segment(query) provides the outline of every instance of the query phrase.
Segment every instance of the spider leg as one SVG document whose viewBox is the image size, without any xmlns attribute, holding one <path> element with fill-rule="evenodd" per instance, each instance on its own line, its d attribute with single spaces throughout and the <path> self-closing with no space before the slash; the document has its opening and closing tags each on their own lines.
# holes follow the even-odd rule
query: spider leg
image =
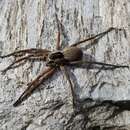
<svg viewBox="0 0 130 130">
<path fill-rule="evenodd" d="M 129 68 L 129 66 L 125 65 L 117 65 L 104 63 L 100 62 L 90 61 L 85 61 L 79 60 L 81 61 L 76 61 L 68 63 L 71 65 L 78 65 L 83 64 L 96 65 L 100 65 L 106 67 L 111 67 L 111 69 L 122 68 Z"/>
<path fill-rule="evenodd" d="M 56 50 L 60 50 L 60 32 L 58 27 L 57 41 L 56 46 Z"/>
<path fill-rule="evenodd" d="M 6 71 L 10 70 L 8 69 L 17 68 L 15 67 L 20 66 L 20 64 L 17 63 L 21 63 L 19 62 L 24 61 L 26 62 L 28 60 L 41 60 L 46 61 L 47 56 L 49 53 L 50 52 L 46 52 L 42 49 L 39 49 L 39 53 L 38 51 L 37 48 L 35 53 L 35 51 L 33 52 L 28 52 L 27 50 L 27 53 L 32 53 L 26 56 L 24 56 L 16 60 L 13 60 L 15 61 L 3 70 L 2 71 L 3 74 L 7 72 Z M 19 65 L 13 66 L 16 64 L 18 64 Z M 24 51 L 22 50 L 21 50 L 22 52 Z"/>
<path fill-rule="evenodd" d="M 3 75 L 4 74 L 8 71 L 8 70 L 13 68 L 13 64 L 14 65 L 22 61 L 29 59 L 32 55 L 28 55 L 28 56 L 23 57 L 17 60 L 16 60 L 11 64 L 3 70 L 1 71 Z"/>
<path fill-rule="evenodd" d="M 71 89 L 72 99 L 73 107 L 75 107 L 76 103 L 76 99 L 77 101 L 76 96 L 74 90 L 73 85 L 71 81 L 70 77 L 65 67 L 66 66 L 60 66 L 60 68 L 62 71 L 64 75 L 68 81 Z"/>
<path fill-rule="evenodd" d="M 113 31 L 111 30 L 116 30 L 117 28 L 112 27 L 110 28 L 109 28 L 105 31 L 96 35 L 89 38 L 87 38 L 78 42 L 71 45 L 72 46 L 77 46 L 87 41 L 89 41 L 99 37 L 101 37 L 108 33 L 109 32 Z"/>
<path fill-rule="evenodd" d="M 60 39 L 61 33 L 61 29 L 62 23 L 61 25 L 62 19 L 60 22 L 57 15 L 58 14 L 55 14 L 57 25 L 58 32 L 57 37 L 56 49 L 59 50 L 60 50 Z"/>
<path fill-rule="evenodd" d="M 30 49 L 26 49 L 13 52 L 6 55 L 0 56 L 0 58 L 4 58 L 12 56 L 16 57 L 21 56 L 22 56 L 28 53 L 29 54 L 33 54 L 40 53 L 38 54 L 42 53 L 45 54 L 43 53 L 47 53 L 51 52 L 46 49 L 40 49 L 32 48 Z"/>
<path fill-rule="evenodd" d="M 43 71 L 42 73 L 31 82 L 27 84 L 28 87 L 26 89 L 21 95 L 18 99 L 18 100 L 12 105 L 16 107 L 17 106 L 29 96 L 39 85 L 40 87 L 40 85 L 43 81 L 44 80 L 48 78 L 54 73 L 55 69 L 56 68 L 49 68 L 51 67 L 48 68 L 44 70 Z"/>
</svg>

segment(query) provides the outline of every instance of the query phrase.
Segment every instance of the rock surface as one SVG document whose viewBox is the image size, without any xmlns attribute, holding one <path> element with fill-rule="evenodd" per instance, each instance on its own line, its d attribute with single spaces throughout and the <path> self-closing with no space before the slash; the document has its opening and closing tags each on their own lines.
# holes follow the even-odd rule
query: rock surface
<svg viewBox="0 0 130 130">
<path fill-rule="evenodd" d="M 112 70 L 100 70 L 96 68 L 90 69 L 80 67 L 76 68 L 68 68 L 71 78 L 75 85 L 75 92 L 79 100 L 77 104 L 76 110 L 74 113 L 71 101 L 71 94 L 68 82 L 67 81 L 60 71 L 55 73 L 50 79 L 46 81 L 26 100 L 18 107 L 13 107 L 12 105 L 18 98 L 25 89 L 27 83 L 35 78 L 46 65 L 42 62 L 27 62 L 27 63 L 17 68 L 9 70 L 5 75 L 0 74 L 0 130 L 129 130 L 130 128 L 130 102 L 130 71 L 126 68 L 120 68 Z M 0 0 L 0 55 L 4 55 L 17 50 L 28 48 L 46 48 L 53 51 L 55 49 L 57 38 L 57 26 L 55 14 L 57 14 L 58 18 L 62 23 L 63 27 L 62 31 L 61 42 L 62 47 L 70 45 L 86 38 L 97 34 L 106 30 L 111 27 L 119 28 L 110 32 L 96 41 L 86 42 L 82 45 L 84 56 L 94 58 L 96 61 L 114 64 L 129 65 L 130 57 L 130 0 L 51 0 Z M 12 62 L 14 58 L 10 57 L 11 58 L 0 59 L 0 70 L 2 70 Z"/>
</svg>

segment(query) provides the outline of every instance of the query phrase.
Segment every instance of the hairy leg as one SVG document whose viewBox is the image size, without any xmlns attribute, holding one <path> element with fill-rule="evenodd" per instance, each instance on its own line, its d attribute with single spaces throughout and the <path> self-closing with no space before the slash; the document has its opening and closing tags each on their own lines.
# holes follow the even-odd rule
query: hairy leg
<svg viewBox="0 0 130 130">
<path fill-rule="evenodd" d="M 60 50 L 60 32 L 58 28 L 57 40 L 56 46 L 56 50 Z"/>
<path fill-rule="evenodd" d="M 19 59 L 15 59 L 12 64 L 11 64 L 3 70 L 2 71 L 3 75 L 4 74 L 10 69 L 15 68 L 19 66 L 21 65 L 19 64 L 23 65 L 20 63 L 24 61 L 25 62 L 28 60 L 41 60 L 46 61 L 46 59 L 49 53 L 49 51 L 44 49 L 32 49 L 34 50 L 30 49 L 26 50 L 28 49 L 24 50 L 22 50 L 12 53 L 8 54 L 10 55 L 3 56 L 3 58 L 10 56 L 16 56 L 17 58 L 18 54 L 23 53 L 30 53 L 28 55 L 24 56 L 19 56 Z"/>
<path fill-rule="evenodd" d="M 16 60 L 11 64 L 3 70 L 2 71 L 1 70 L 2 74 L 4 74 L 9 70 L 15 67 L 14 66 L 14 65 L 21 62 L 26 60 L 30 58 L 32 55 L 27 55 L 29 56 L 25 56 L 17 60 Z"/>
<path fill-rule="evenodd" d="M 61 21 L 59 20 L 57 14 L 55 14 L 57 25 L 58 32 L 57 37 L 56 50 L 60 50 L 61 46 L 60 45 L 60 39 L 61 33 L 61 29 L 62 23 L 61 25 L 62 20 L 61 18 Z"/>
<path fill-rule="evenodd" d="M 81 61 L 83 60 L 79 61 L 70 62 L 70 65 L 79 65 L 83 64 L 94 65 L 100 65 L 106 67 L 111 67 L 111 69 L 122 68 L 129 68 L 129 66 L 125 65 L 117 65 L 104 63 L 100 62 L 90 61 Z"/>
<path fill-rule="evenodd" d="M 74 90 L 74 88 L 69 75 L 65 67 L 66 66 L 60 66 L 60 68 L 66 78 L 69 83 L 71 89 L 72 99 L 73 107 L 77 106 L 76 105 L 76 96 Z"/>
<path fill-rule="evenodd" d="M 43 56 L 37 55 L 39 56 L 35 55 L 28 55 L 26 56 L 25 56 L 13 61 L 13 63 L 11 64 L 3 70 L 1 71 L 3 75 L 4 74 L 9 70 L 20 66 L 21 64 L 22 66 L 21 62 L 25 62 L 25 64 L 27 60 L 43 60 L 44 62 L 45 58 Z"/>
<path fill-rule="evenodd" d="M 109 32 L 110 32 L 114 30 L 121 30 L 121 29 L 110 27 L 112 28 L 110 28 L 103 32 L 91 37 L 80 41 L 71 45 L 72 46 L 77 46 L 87 41 L 89 41 L 99 37 L 101 37 L 108 33 Z"/>
<path fill-rule="evenodd" d="M 6 55 L 0 56 L 0 58 L 4 58 L 12 56 L 17 57 L 24 56 L 22 55 L 29 54 L 37 54 L 38 52 L 38 54 L 42 53 L 43 54 L 51 52 L 50 51 L 46 49 L 42 49 L 30 48 L 31 49 L 26 49 L 13 52 Z"/>
<path fill-rule="evenodd" d="M 16 107 L 17 106 L 29 96 L 35 89 L 41 85 L 44 80 L 48 78 L 54 73 L 55 69 L 56 68 L 49 68 L 51 67 L 48 68 L 44 70 L 43 71 L 39 76 L 37 76 L 34 80 L 27 84 L 28 87 L 27 88 L 21 95 L 18 99 L 18 100 L 12 105 Z"/>
</svg>

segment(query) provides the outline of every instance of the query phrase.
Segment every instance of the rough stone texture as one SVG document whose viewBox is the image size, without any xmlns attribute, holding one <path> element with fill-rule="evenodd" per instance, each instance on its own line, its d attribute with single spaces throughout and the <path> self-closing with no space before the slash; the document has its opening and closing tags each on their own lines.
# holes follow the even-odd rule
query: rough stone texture
<svg viewBox="0 0 130 130">
<path fill-rule="evenodd" d="M 130 92 L 130 74 L 129 69 L 120 69 L 101 71 L 96 75 L 99 69 L 93 69 L 89 70 L 85 68 L 79 68 L 71 69 L 70 74 L 75 84 L 75 91 L 78 97 L 83 102 L 79 102 L 78 110 L 75 114 L 73 111 L 71 102 L 70 89 L 68 83 L 61 72 L 57 72 L 53 77 L 45 82 L 25 101 L 19 106 L 15 108 L 12 105 L 25 89 L 27 83 L 35 77 L 45 65 L 41 62 L 32 63 L 28 62 L 20 67 L 9 71 L 4 75 L 0 75 L 0 130 L 130 130 L 130 114 L 128 106 L 129 106 Z M 40 48 L 47 48 L 55 51 L 57 32 L 57 27 L 55 13 L 57 14 L 59 19 L 63 19 L 62 22 L 64 28 L 61 45 L 63 46 L 70 45 L 80 40 L 108 29 L 109 27 L 124 28 L 126 31 L 120 30 L 112 31 L 97 41 L 96 45 L 88 46 L 84 50 L 84 54 L 93 56 L 97 61 L 114 64 L 129 64 L 130 58 L 130 0 L 0 0 L 0 54 L 3 55 L 16 50 L 35 47 Z M 5 59 L 0 59 L 0 69 L 3 69 L 12 62 L 12 58 Z M 110 101 L 121 101 L 123 102 L 114 103 Z M 125 103 L 121 100 L 127 100 Z M 87 41 L 84 45 L 88 45 Z"/>
</svg>

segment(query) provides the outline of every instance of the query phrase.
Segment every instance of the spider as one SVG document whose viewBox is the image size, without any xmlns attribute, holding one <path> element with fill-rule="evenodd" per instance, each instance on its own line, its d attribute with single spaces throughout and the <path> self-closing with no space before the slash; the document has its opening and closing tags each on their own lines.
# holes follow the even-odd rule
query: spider
<svg viewBox="0 0 130 130">
<path fill-rule="evenodd" d="M 6 55 L 0 56 L 0 58 L 4 58 L 12 56 L 16 59 L 10 65 L 3 70 L 2 69 L 2 73 L 4 73 L 9 70 L 19 66 L 21 65 L 20 63 L 24 61 L 25 62 L 28 60 L 41 60 L 46 62 L 46 68 L 33 80 L 26 85 L 28 86 L 26 89 L 16 101 L 14 102 L 13 106 L 15 107 L 22 103 L 37 87 L 41 85 L 43 81 L 47 79 L 54 74 L 57 69 L 62 71 L 64 75 L 68 81 L 69 85 L 71 89 L 72 99 L 73 106 L 75 106 L 77 100 L 76 97 L 74 90 L 74 86 L 67 71 L 66 66 L 72 66 L 79 65 L 85 63 L 87 63 L 89 66 L 94 65 L 101 65 L 102 67 L 107 66 L 105 67 L 118 68 L 128 68 L 128 66 L 118 65 L 108 64 L 100 62 L 83 60 L 83 52 L 79 45 L 91 40 L 101 37 L 107 33 L 117 28 L 112 28 L 112 27 L 105 31 L 89 38 L 87 38 L 71 45 L 67 47 L 62 50 L 59 49 L 61 49 L 60 42 L 61 30 L 60 30 L 62 25 L 59 21 L 57 17 L 56 16 L 58 32 L 57 36 L 56 51 L 53 51 L 55 52 L 46 49 L 42 49 L 34 48 L 26 49 L 15 51 L 12 53 Z"/>
</svg>

